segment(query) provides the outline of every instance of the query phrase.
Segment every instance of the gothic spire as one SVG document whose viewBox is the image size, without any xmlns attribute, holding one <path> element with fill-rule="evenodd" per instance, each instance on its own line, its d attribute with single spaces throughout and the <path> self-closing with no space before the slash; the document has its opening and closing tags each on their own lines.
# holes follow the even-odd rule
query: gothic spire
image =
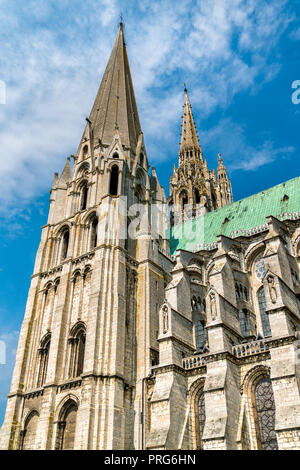
<svg viewBox="0 0 300 470">
<path fill-rule="evenodd" d="M 123 145 L 135 152 L 141 128 L 136 103 L 124 37 L 123 24 L 121 21 L 119 28 L 118 34 L 105 71 L 91 112 L 89 118 L 92 127 L 93 135 L 95 142 L 100 140 L 103 145 L 110 145 L 113 139 L 117 128 Z"/>
<path fill-rule="evenodd" d="M 201 150 L 197 134 L 193 116 L 191 106 L 186 87 L 185 86 L 184 93 L 185 93 L 183 114 L 182 121 L 182 130 L 180 148 L 180 152 L 186 149 L 191 150 L 189 149 Z"/>
</svg>

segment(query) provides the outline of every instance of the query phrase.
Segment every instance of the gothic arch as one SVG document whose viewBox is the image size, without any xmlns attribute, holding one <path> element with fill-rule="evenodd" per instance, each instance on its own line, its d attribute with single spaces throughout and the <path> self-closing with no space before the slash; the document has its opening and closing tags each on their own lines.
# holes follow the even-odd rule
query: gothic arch
<svg viewBox="0 0 300 470">
<path fill-rule="evenodd" d="M 88 180 L 84 179 L 78 184 L 77 191 L 79 194 L 79 207 L 77 208 L 79 211 L 86 210 L 88 205 L 89 187 L 89 185 Z"/>
<path fill-rule="evenodd" d="M 81 150 L 81 155 L 80 153 L 81 158 L 79 159 L 84 160 L 86 158 L 87 158 L 89 151 L 89 146 L 85 141 L 84 143 Z"/>
<path fill-rule="evenodd" d="M 115 163 L 109 167 L 108 170 L 110 172 L 109 183 L 109 194 L 112 196 L 117 196 L 119 193 L 120 170 L 120 168 L 118 167 L 120 166 Z"/>
<path fill-rule="evenodd" d="M 72 225 L 71 222 L 66 221 L 64 222 L 63 222 L 56 227 L 53 233 L 53 237 L 56 238 L 58 237 L 63 230 L 68 228 L 70 231 L 71 232 Z"/>
<path fill-rule="evenodd" d="M 57 423 L 58 421 L 61 417 L 63 408 L 66 403 L 71 400 L 71 401 L 75 402 L 75 403 L 79 409 L 80 404 L 80 400 L 78 396 L 76 394 L 72 393 L 69 393 L 61 399 L 56 408 L 54 416 L 54 423 Z"/>
<path fill-rule="evenodd" d="M 70 246 L 71 226 L 69 223 L 64 223 L 56 230 L 54 238 L 55 239 L 55 243 L 53 257 L 53 266 L 60 264 L 68 255 L 69 250 Z"/>
<path fill-rule="evenodd" d="M 42 339 L 40 343 L 40 346 L 38 352 L 39 358 L 38 365 L 37 388 L 41 387 L 45 384 L 47 376 L 49 357 L 50 348 L 51 342 L 51 333 L 47 332 Z"/>
<path fill-rule="evenodd" d="M 75 442 L 75 436 L 77 421 L 77 414 L 79 406 L 79 400 L 75 395 L 69 394 L 62 400 L 58 408 L 56 413 L 57 419 L 57 426 L 56 437 L 55 450 L 73 450 Z"/>
<path fill-rule="evenodd" d="M 40 347 L 45 347 L 45 346 L 48 342 L 49 341 L 51 340 L 51 332 L 47 332 L 42 338 L 40 342 Z"/>
<path fill-rule="evenodd" d="M 144 170 L 140 168 L 138 168 L 135 175 L 137 183 L 141 184 L 142 186 L 146 187 L 146 181 L 145 177 Z"/>
<path fill-rule="evenodd" d="M 47 282 L 42 289 L 42 292 L 46 292 L 45 293 L 49 291 L 53 286 L 53 281 L 47 281 Z"/>
<path fill-rule="evenodd" d="M 72 273 L 71 280 L 73 282 L 75 282 L 77 277 L 80 276 L 80 278 L 82 274 L 80 269 L 78 268 Z"/>
<path fill-rule="evenodd" d="M 69 378 L 74 378 L 78 377 L 82 374 L 84 366 L 85 351 L 86 335 L 86 326 L 84 322 L 78 321 L 71 329 L 68 341 L 69 343 L 69 369 L 68 374 Z"/>
<path fill-rule="evenodd" d="M 76 178 L 80 178 L 87 175 L 85 174 L 88 173 L 90 170 L 90 164 L 87 162 L 85 162 L 81 164 L 77 170 L 76 174 Z"/>
<path fill-rule="evenodd" d="M 205 422 L 205 409 L 204 390 L 205 378 L 198 378 L 190 387 L 188 393 L 188 405 L 190 410 L 189 423 L 190 450 L 198 450 L 203 449 L 202 438 Z"/>
<path fill-rule="evenodd" d="M 136 184 L 134 195 L 135 199 L 135 203 L 139 204 L 143 202 L 145 198 L 145 194 L 142 186 L 139 182 L 138 184 Z"/>
<path fill-rule="evenodd" d="M 87 274 L 92 272 L 92 270 L 91 265 L 87 265 L 84 269 L 83 274 L 83 276 L 86 276 Z"/>
<path fill-rule="evenodd" d="M 265 248 L 265 246 L 264 242 L 260 242 L 252 246 L 251 246 L 246 250 L 244 258 L 245 262 L 245 270 L 249 272 L 250 272 L 257 257 L 264 252 Z"/>
<path fill-rule="evenodd" d="M 300 227 L 298 228 L 297 228 L 293 235 L 291 239 L 291 243 L 293 251 L 293 254 L 296 256 L 300 256 Z"/>
<path fill-rule="evenodd" d="M 184 210 L 184 208 L 187 204 L 188 206 L 189 200 L 188 193 L 186 189 L 182 189 L 179 194 L 179 202 L 182 210 Z"/>
<path fill-rule="evenodd" d="M 267 449 L 270 444 L 274 449 L 277 445 L 275 431 L 275 408 L 273 392 L 270 376 L 270 368 L 265 365 L 257 365 L 248 371 L 248 372 L 245 376 L 241 386 L 242 404 L 242 408 L 246 407 L 250 422 L 250 428 L 254 430 L 251 437 L 252 448 L 257 449 Z M 257 402 L 257 387 L 261 385 L 262 382 L 270 395 L 270 397 L 266 396 L 265 390 L 262 394 L 262 400 L 264 397 L 270 401 L 268 403 L 269 409 L 264 411 L 264 404 L 260 402 Z M 272 440 L 268 443 L 264 437 L 262 440 L 261 436 L 265 436 L 265 431 L 261 426 L 267 426 L 266 430 L 271 436 Z M 265 412 L 265 416 L 261 414 Z"/>
<path fill-rule="evenodd" d="M 205 272 L 205 283 L 209 278 L 210 274 L 214 268 L 215 264 L 215 262 L 216 261 L 212 260 L 207 264 Z"/>
<path fill-rule="evenodd" d="M 86 326 L 84 322 L 80 321 L 78 321 L 73 326 L 70 331 L 70 336 L 74 336 L 79 332 L 77 331 L 82 330 L 86 331 Z"/>
<path fill-rule="evenodd" d="M 28 412 L 24 420 L 23 430 L 21 432 L 21 437 L 20 435 L 21 440 L 20 445 L 21 450 L 34 450 L 35 448 L 35 442 L 37 427 L 38 426 L 39 414 L 37 410 L 33 409 Z"/>
<path fill-rule="evenodd" d="M 253 384 L 257 379 L 258 378 L 264 375 L 270 377 L 270 367 L 263 365 L 257 365 L 248 371 L 245 376 L 242 382 L 241 387 L 241 394 L 249 392 Z"/>
<path fill-rule="evenodd" d="M 81 252 L 84 253 L 91 251 L 97 246 L 98 234 L 98 217 L 96 209 L 91 209 L 85 216 L 82 220 L 83 227 L 84 231 L 81 242 Z"/>
</svg>

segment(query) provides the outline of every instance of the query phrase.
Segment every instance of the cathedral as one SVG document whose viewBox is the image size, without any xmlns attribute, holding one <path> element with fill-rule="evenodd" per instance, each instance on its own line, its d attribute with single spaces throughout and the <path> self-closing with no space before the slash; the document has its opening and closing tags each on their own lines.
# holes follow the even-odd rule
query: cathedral
<svg viewBox="0 0 300 470">
<path fill-rule="evenodd" d="M 42 230 L 20 335 L 5 418 L 0 435 L 0 448 L 24 450 L 219 450 L 270 450 L 300 449 L 300 177 L 236 202 L 223 159 L 219 153 L 217 171 L 209 169 L 198 138 L 188 92 L 184 89 L 182 125 L 178 164 L 172 172 L 168 199 L 154 169 L 150 167 L 143 138 L 121 23 L 101 84 L 75 155 L 68 156 L 62 174 L 55 173 L 50 193 L 49 217 Z"/>
</svg>

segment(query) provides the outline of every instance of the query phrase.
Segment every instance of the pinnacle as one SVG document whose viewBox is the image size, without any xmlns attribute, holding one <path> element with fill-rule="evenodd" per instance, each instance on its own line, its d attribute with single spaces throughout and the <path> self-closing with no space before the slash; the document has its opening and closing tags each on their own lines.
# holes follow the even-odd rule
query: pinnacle
<svg viewBox="0 0 300 470">
<path fill-rule="evenodd" d="M 186 148 L 198 150 L 200 149 L 200 146 L 194 121 L 194 117 L 193 117 L 191 104 L 188 95 L 186 86 L 184 90 L 185 95 L 184 102 L 184 110 L 182 118 L 182 130 L 181 139 L 180 150 L 184 150 Z"/>
</svg>

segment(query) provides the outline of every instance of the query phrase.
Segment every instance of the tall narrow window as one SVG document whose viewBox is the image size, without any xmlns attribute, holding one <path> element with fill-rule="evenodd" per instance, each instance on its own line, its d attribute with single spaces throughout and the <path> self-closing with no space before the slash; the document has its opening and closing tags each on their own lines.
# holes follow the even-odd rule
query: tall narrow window
<svg viewBox="0 0 300 470">
<path fill-rule="evenodd" d="M 186 191 L 183 191 L 180 196 L 181 200 L 182 209 L 183 211 L 185 207 L 188 203 L 188 195 Z"/>
<path fill-rule="evenodd" d="M 251 329 L 250 319 L 250 315 L 246 308 L 244 309 L 239 312 L 240 326 L 241 332 L 243 337 L 246 338 L 250 335 Z"/>
<path fill-rule="evenodd" d="M 77 370 L 75 376 L 79 377 L 83 372 L 84 359 L 85 349 L 85 332 L 83 331 L 81 331 L 77 338 L 78 339 L 77 352 L 77 366 L 76 364 Z"/>
<path fill-rule="evenodd" d="M 119 173 L 119 169 L 117 165 L 114 165 L 111 170 L 110 187 L 109 191 L 110 195 L 116 196 L 118 193 L 118 189 Z"/>
<path fill-rule="evenodd" d="M 258 420 L 258 425 L 260 438 L 261 450 L 277 450 L 278 448 L 275 429 L 275 407 L 273 391 L 271 381 L 268 377 L 264 377 L 259 380 L 256 386 L 255 391 L 255 401 L 256 409 Z"/>
<path fill-rule="evenodd" d="M 193 441 L 192 445 L 195 450 L 199 450 L 203 449 L 203 436 L 206 418 L 205 401 L 203 388 L 203 384 L 198 390 L 193 398 L 193 407 L 194 411 L 193 415 L 192 424 L 193 431 L 192 433 L 193 437 Z"/>
<path fill-rule="evenodd" d="M 51 337 L 50 333 L 45 340 L 43 342 L 40 349 L 39 350 L 39 370 L 38 374 L 37 387 L 39 388 L 43 386 L 45 384 L 46 380 L 48 366 L 49 354 Z"/>
<path fill-rule="evenodd" d="M 97 246 L 98 238 L 98 219 L 96 218 L 94 218 L 92 223 L 91 232 L 91 249 L 93 249 Z"/>
<path fill-rule="evenodd" d="M 204 327 L 204 324 L 200 321 L 196 321 L 195 324 L 195 336 L 196 348 L 197 352 L 201 352 L 205 345 L 207 341 L 207 333 Z"/>
<path fill-rule="evenodd" d="M 83 158 L 86 158 L 88 154 L 88 145 L 86 145 L 83 147 L 82 156 L 83 154 Z"/>
<path fill-rule="evenodd" d="M 199 402 L 198 407 L 199 405 L 199 416 L 198 414 L 199 422 L 199 431 L 200 443 L 200 447 L 202 450 L 203 446 L 202 439 L 203 435 L 206 418 L 205 405 L 204 393 L 202 390 L 202 393 L 200 395 Z"/>
<path fill-rule="evenodd" d="M 75 378 L 80 376 L 83 372 L 85 349 L 85 336 L 86 338 L 85 328 L 84 324 L 80 323 L 73 329 L 73 333 L 69 339 L 70 349 L 69 375 L 69 378 Z"/>
<path fill-rule="evenodd" d="M 196 188 L 194 192 L 195 204 L 199 204 L 200 202 L 200 196 L 198 188 L 197 190 Z"/>
<path fill-rule="evenodd" d="M 88 192 L 88 187 L 87 183 L 84 183 L 81 190 L 81 197 L 80 210 L 85 210 L 87 208 Z"/>
<path fill-rule="evenodd" d="M 61 258 L 62 260 L 66 259 L 68 254 L 69 240 L 69 231 L 68 229 L 64 231 L 62 238 L 62 249 Z"/>
<path fill-rule="evenodd" d="M 261 287 L 258 292 L 258 300 L 260 313 L 262 326 L 263 332 L 264 337 L 271 336 L 271 331 L 269 317 L 267 313 L 266 312 L 266 303 L 264 287 Z"/>
</svg>

